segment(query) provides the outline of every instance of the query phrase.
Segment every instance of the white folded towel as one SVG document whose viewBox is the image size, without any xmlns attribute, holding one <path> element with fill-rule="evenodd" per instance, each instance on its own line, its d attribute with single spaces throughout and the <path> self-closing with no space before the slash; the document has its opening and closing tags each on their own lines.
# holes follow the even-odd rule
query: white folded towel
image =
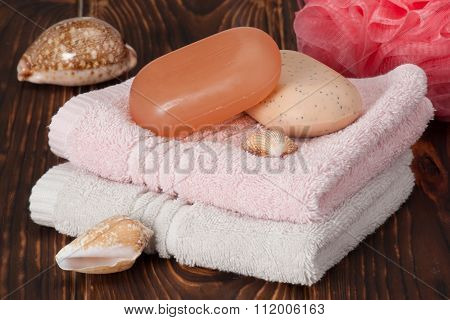
<svg viewBox="0 0 450 320">
<path fill-rule="evenodd" d="M 337 208 L 326 222 L 301 224 L 269 221 L 240 216 L 232 212 L 198 203 L 190 204 L 163 194 L 149 192 L 142 186 L 114 182 L 97 177 L 68 163 L 51 168 L 37 183 L 30 198 L 31 218 L 38 224 L 53 227 L 61 233 L 76 236 L 104 219 L 116 215 L 127 215 L 140 220 L 154 231 L 155 237 L 147 252 L 158 252 L 161 257 L 168 258 L 172 256 L 180 263 L 217 269 L 261 278 L 266 280 L 309 285 L 319 280 L 328 269 L 338 262 L 363 239 L 393 214 L 408 197 L 414 185 L 414 177 L 409 167 L 413 155 L 408 151 L 397 160 L 393 166 L 371 180 L 367 185 Z"/>
</svg>

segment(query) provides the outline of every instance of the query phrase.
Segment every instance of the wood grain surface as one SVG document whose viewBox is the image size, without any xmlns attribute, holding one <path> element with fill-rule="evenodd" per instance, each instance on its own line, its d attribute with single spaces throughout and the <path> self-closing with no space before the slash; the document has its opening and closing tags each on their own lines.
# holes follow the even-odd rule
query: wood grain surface
<svg viewBox="0 0 450 320">
<path fill-rule="evenodd" d="M 132 270 L 112 275 L 84 275 L 61 271 L 54 264 L 55 253 L 71 240 L 49 228 L 37 226 L 29 219 L 28 200 L 32 186 L 46 170 L 61 161 L 49 151 L 47 136 L 50 119 L 59 107 L 73 95 L 90 90 L 94 87 L 71 88 L 25 83 L 16 81 L 16 65 L 21 55 L 42 30 L 63 19 L 83 15 L 98 17 L 107 21 L 117 28 L 138 53 L 138 66 L 122 79 L 129 77 L 151 60 L 170 51 L 217 32 L 235 26 L 253 26 L 263 29 L 273 36 L 281 48 L 295 49 L 295 38 L 292 28 L 293 13 L 298 9 L 297 0 L 98 0 L 26 0 L 20 1 L 0 0 L 0 222 L 0 297 L 10 299 L 156 299 L 169 298 L 218 299 L 224 298 L 255 299 L 442 299 L 449 295 L 450 276 L 449 239 L 449 220 L 450 202 L 448 178 L 450 149 L 450 126 L 444 123 L 433 122 L 419 142 L 414 147 L 415 159 L 413 164 L 417 185 L 409 199 L 399 211 L 336 266 L 329 271 L 321 281 L 310 287 L 266 282 L 258 279 L 205 269 L 182 266 L 173 260 L 161 259 L 153 255 L 140 257 Z M 112 81 L 95 87 L 102 87 L 118 81 Z"/>
</svg>

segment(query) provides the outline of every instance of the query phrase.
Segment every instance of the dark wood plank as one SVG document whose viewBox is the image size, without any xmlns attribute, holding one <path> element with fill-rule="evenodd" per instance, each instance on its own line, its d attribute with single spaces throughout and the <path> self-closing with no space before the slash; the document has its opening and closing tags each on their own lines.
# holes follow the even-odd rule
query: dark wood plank
<svg viewBox="0 0 450 320">
<path fill-rule="evenodd" d="M 21 55 L 32 42 L 43 30 L 61 19 L 77 16 L 77 3 L 73 1 L 30 1 L 9 1 L 0 4 L 0 42 L 2 46 L 0 53 L 0 136 L 0 207 L 1 217 L 0 230 L 1 234 L 0 243 L 1 258 L 0 263 L 0 294 L 1 298 L 14 291 L 10 298 L 73 298 L 81 291 L 77 289 L 75 275 L 61 273 L 56 268 L 52 268 L 31 282 L 23 289 L 15 291 L 41 272 L 54 264 L 54 254 L 69 240 L 55 232 L 35 225 L 29 218 L 28 201 L 32 184 L 51 166 L 57 163 L 57 158 L 50 153 L 47 142 L 47 127 L 53 114 L 67 99 L 78 92 L 78 88 L 67 88 L 51 86 L 38 86 L 27 83 L 19 83 L 16 79 L 16 66 Z"/>
<path fill-rule="evenodd" d="M 116 82 L 112 81 L 96 86 L 80 88 L 63 88 L 52 86 L 40 86 L 16 82 L 15 66 L 21 54 L 40 32 L 40 28 L 0 3 L 0 43 L 6 43 L 7 50 L 0 51 L 0 145 L 0 207 L 1 211 L 0 238 L 0 297 L 4 296 L 29 281 L 27 285 L 13 293 L 9 298 L 35 298 L 144 299 L 167 298 L 217 299 L 226 298 L 251 299 L 362 299 L 388 298 L 395 299 L 443 298 L 433 287 L 448 297 L 450 281 L 448 246 L 450 200 L 448 186 L 448 175 L 450 148 L 450 129 L 447 124 L 434 122 L 414 148 L 415 158 L 413 166 L 418 184 L 411 197 L 393 217 L 331 270 L 316 285 L 309 287 L 265 282 L 261 280 L 207 269 L 182 266 L 172 260 L 159 259 L 155 256 L 142 256 L 131 270 L 113 275 L 82 275 L 69 273 L 53 268 L 31 281 L 35 275 L 53 264 L 55 253 L 70 240 L 50 229 L 34 225 L 28 217 L 28 199 L 32 185 L 52 165 L 59 161 L 48 149 L 46 127 L 59 105 L 75 94 Z M 149 61 L 172 50 L 227 28 L 246 25 L 258 27 L 270 33 L 282 48 L 295 49 L 295 36 L 292 29 L 293 14 L 297 9 L 297 0 L 136 0 L 132 1 L 112 0 L 85 0 L 81 7 L 83 14 L 98 17 L 107 21 L 117 28 L 137 51 L 139 60 L 138 67 L 122 78 L 133 75 Z M 9 4 L 43 28 L 65 18 L 76 16 L 79 3 L 75 1 L 10 1 Z"/>
</svg>

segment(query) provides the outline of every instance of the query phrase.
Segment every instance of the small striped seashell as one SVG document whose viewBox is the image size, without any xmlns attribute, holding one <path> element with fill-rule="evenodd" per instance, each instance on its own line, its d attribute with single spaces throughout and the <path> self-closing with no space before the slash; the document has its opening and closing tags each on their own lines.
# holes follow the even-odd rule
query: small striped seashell
<svg viewBox="0 0 450 320">
<path fill-rule="evenodd" d="M 119 32 L 109 24 L 101 20 L 90 17 L 81 17 L 64 20 L 50 27 L 41 34 L 24 53 L 17 66 L 18 80 L 39 83 L 73 86 L 94 84 L 112 79 L 133 68 L 137 63 L 136 52 L 129 45 L 125 44 Z"/>
<path fill-rule="evenodd" d="M 289 154 L 295 152 L 298 148 L 297 144 L 291 139 L 283 133 L 279 131 L 275 130 L 268 130 L 259 130 L 250 134 L 242 144 L 243 149 L 251 153 L 259 156 L 268 157 L 279 157 L 285 154 Z"/>
<path fill-rule="evenodd" d="M 149 242 L 153 232 L 138 221 L 125 216 L 115 216 L 101 222 L 78 237 L 73 241 L 58 252 L 55 258 L 59 267 L 64 270 L 93 274 L 102 274 L 118 272 L 129 269 L 140 255 Z"/>
</svg>

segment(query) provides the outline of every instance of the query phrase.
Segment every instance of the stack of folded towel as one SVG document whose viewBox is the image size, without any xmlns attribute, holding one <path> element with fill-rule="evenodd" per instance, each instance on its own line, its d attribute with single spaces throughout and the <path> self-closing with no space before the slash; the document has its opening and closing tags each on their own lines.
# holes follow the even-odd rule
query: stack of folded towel
<svg viewBox="0 0 450 320">
<path fill-rule="evenodd" d="M 229 271 L 273 281 L 308 284 L 318 281 L 325 272 L 396 211 L 409 195 L 414 185 L 414 178 L 409 166 L 412 159 L 410 147 L 421 136 L 433 114 L 431 103 L 426 97 L 426 77 L 421 69 L 412 65 L 403 65 L 385 75 L 374 78 L 351 80 L 361 93 L 365 112 L 356 122 L 339 132 L 318 138 L 297 140 L 300 150 L 283 158 L 261 158 L 245 152 L 240 145 L 243 138 L 258 125 L 249 117 L 242 115 L 223 125 L 194 134 L 182 140 L 175 140 L 154 136 L 151 132 L 141 129 L 130 121 L 127 104 L 131 80 L 115 86 L 77 96 L 68 101 L 54 117 L 50 126 L 49 143 L 52 151 L 71 162 L 51 168 L 37 183 L 30 198 L 31 217 L 36 223 L 52 227 L 65 234 L 75 236 L 110 216 L 127 215 L 140 220 L 154 231 L 155 236 L 147 251 L 156 252 L 162 257 L 174 257 L 181 263 Z"/>
</svg>

